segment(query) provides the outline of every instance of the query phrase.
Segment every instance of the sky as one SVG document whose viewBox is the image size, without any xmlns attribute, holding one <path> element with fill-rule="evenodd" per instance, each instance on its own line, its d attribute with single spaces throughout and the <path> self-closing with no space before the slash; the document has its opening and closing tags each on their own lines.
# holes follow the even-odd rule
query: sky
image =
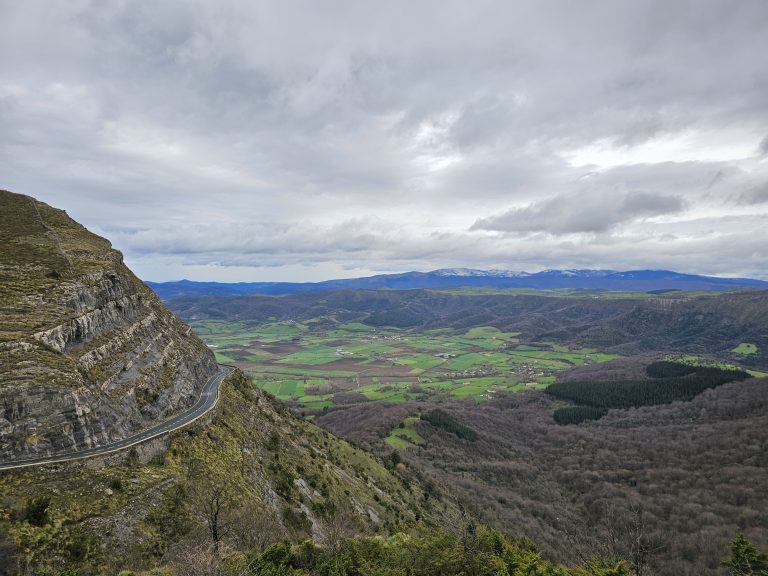
<svg viewBox="0 0 768 576">
<path fill-rule="evenodd" d="M 144 280 L 307 281 L 451 267 L 537 271 L 548 268 L 659 269 L 727 276 L 768 277 L 768 2 L 761 0 L 424 1 L 172 1 L 0 0 L 0 188 L 31 195 L 61 209 L 124 252 L 126 263 Z"/>
</svg>

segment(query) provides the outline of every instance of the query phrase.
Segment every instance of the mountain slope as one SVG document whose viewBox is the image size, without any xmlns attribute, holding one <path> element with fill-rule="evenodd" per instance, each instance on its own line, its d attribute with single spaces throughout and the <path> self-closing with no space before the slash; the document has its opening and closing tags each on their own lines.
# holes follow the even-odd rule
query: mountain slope
<svg viewBox="0 0 768 576">
<path fill-rule="evenodd" d="M 84 460 L 0 472 L 0 574 L 115 574 L 124 569 L 147 569 L 170 564 L 187 574 L 196 562 L 207 567 L 224 560 L 236 560 L 248 551 L 280 539 L 312 537 L 330 546 L 351 534 L 389 531 L 414 526 L 438 526 L 460 513 L 454 504 L 440 498 L 434 485 L 422 489 L 417 471 L 385 465 L 368 454 L 298 418 L 276 400 L 255 388 L 243 374 L 236 370 L 222 383 L 220 402 L 210 414 L 186 428 L 121 451 Z M 191 404 L 217 367 L 211 351 L 124 266 L 121 254 L 60 211 L 26 196 L 0 191 L 0 462 L 100 445 L 139 430 Z"/>
<path fill-rule="evenodd" d="M 100 445 L 124 436 L 193 404 L 206 380 L 216 372 L 215 360 L 206 346 L 162 304 L 157 297 L 122 263 L 122 255 L 106 240 L 92 234 L 61 211 L 29 197 L 0 190 L 0 461 L 45 455 Z"/>
<path fill-rule="evenodd" d="M 186 280 L 160 283 L 154 282 L 146 283 L 165 300 L 183 296 L 225 296 L 255 294 L 287 294 L 347 289 L 403 289 L 476 287 L 496 289 L 526 288 L 531 289 L 573 289 L 637 291 L 685 290 L 690 291 L 721 291 L 739 289 L 768 289 L 768 281 L 740 278 L 724 278 L 685 274 L 663 270 L 641 270 L 621 272 L 606 270 L 547 270 L 534 274 L 504 270 L 443 269 L 430 272 L 414 272 L 380 275 L 362 278 L 334 280 L 312 283 L 266 282 L 244 283 L 195 282 Z"/>
<path fill-rule="evenodd" d="M 258 551 L 271 542 L 312 537 L 329 546 L 342 537 L 360 533 L 385 533 L 410 527 L 442 525 L 458 513 L 456 507 L 432 490 L 427 495 L 409 469 L 393 472 L 372 456 L 308 422 L 302 421 L 236 371 L 222 384 L 221 399 L 210 419 L 148 444 L 107 457 L 0 474 L 0 556 L 4 532 L 7 546 L 0 573 L 25 573 L 48 574 L 116 574 L 125 569 L 144 570 L 170 564 L 181 574 L 215 574 L 215 563 L 225 558 L 233 561 L 252 548 Z M 217 526 L 215 540 L 210 527 Z"/>
<path fill-rule="evenodd" d="M 553 409 L 562 405 L 538 391 L 481 402 L 443 403 L 439 407 L 478 434 L 472 443 L 422 420 L 413 425 L 425 443 L 406 449 L 403 456 L 446 484 L 482 522 L 532 538 L 552 558 L 596 557 L 602 546 L 618 547 L 624 557 L 637 558 L 630 550 L 640 540 L 647 549 L 645 574 L 664 576 L 695 576 L 720 573 L 719 563 L 733 534 L 740 529 L 763 550 L 767 546 L 768 480 L 768 379 L 752 379 L 707 390 L 691 401 L 612 411 L 597 422 L 560 426 L 552 418 Z M 331 411 L 317 422 L 338 435 L 385 449 L 382 440 L 368 433 L 375 419 L 365 413 L 371 407 L 363 404 Z M 379 407 L 375 423 L 391 430 L 407 415 L 427 410 L 422 403 L 398 403 L 396 412 Z M 593 365 L 592 377 L 613 378 Z"/>
</svg>

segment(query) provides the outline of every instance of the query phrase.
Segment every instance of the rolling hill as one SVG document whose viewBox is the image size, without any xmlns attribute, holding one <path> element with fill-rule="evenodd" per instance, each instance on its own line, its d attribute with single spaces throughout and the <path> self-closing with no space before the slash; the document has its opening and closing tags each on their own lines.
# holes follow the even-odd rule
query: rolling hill
<svg viewBox="0 0 768 576">
<path fill-rule="evenodd" d="M 315 319 L 318 327 L 336 322 L 361 322 L 370 326 L 389 326 L 417 330 L 444 328 L 465 330 L 474 326 L 487 325 L 509 332 L 521 332 L 525 341 L 554 341 L 594 347 L 627 355 L 652 352 L 679 352 L 728 356 L 744 341 L 756 345 L 756 353 L 738 357 L 740 361 L 751 366 L 768 366 L 768 291 L 749 291 L 741 293 L 715 293 L 709 296 L 688 297 L 673 293 L 649 297 L 639 295 L 620 298 L 597 298 L 592 295 L 566 297 L 493 294 L 457 294 L 420 289 L 416 290 L 348 290 L 275 296 L 258 295 L 218 297 L 179 296 L 168 301 L 169 307 L 187 321 L 206 319 L 259 322 Z"/>
</svg>

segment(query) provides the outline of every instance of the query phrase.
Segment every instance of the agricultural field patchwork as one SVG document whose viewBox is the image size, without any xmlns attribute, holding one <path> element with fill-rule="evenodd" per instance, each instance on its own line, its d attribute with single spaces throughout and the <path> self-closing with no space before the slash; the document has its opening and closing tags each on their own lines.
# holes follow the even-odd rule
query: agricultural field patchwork
<svg viewBox="0 0 768 576">
<path fill-rule="evenodd" d="M 193 328 L 214 352 L 219 362 L 236 365 L 251 376 L 255 384 L 279 398 L 307 409 L 321 409 L 337 405 L 371 401 L 401 402 L 439 396 L 449 399 L 487 401 L 500 392 L 516 392 L 545 388 L 555 380 L 557 372 L 576 366 L 615 359 L 617 355 L 601 353 L 589 348 L 578 349 L 546 342 L 520 344 L 518 333 L 500 331 L 492 327 L 476 327 L 464 332 L 437 330 L 420 332 L 370 327 L 360 323 L 337 324 L 328 330 L 328 322 L 279 322 L 257 325 L 244 322 L 209 321 L 192 322 Z"/>
</svg>

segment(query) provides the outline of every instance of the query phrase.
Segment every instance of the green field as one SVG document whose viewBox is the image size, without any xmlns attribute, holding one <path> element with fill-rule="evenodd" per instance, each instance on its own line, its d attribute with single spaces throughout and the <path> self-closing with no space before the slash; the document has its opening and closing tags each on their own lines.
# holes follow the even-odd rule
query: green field
<svg viewBox="0 0 768 576">
<path fill-rule="evenodd" d="M 419 371 L 425 371 L 445 363 L 445 360 L 441 358 L 424 354 L 415 353 L 414 355 L 397 358 L 395 362 L 401 365 L 410 366 L 414 368 L 414 372 Z"/>
<path fill-rule="evenodd" d="M 402 449 L 424 444 L 424 438 L 412 427 L 421 419 L 418 417 L 408 417 L 400 425 L 392 430 L 389 435 L 385 438 L 385 441 L 390 447 Z"/>
<path fill-rule="evenodd" d="M 462 333 L 445 329 L 416 332 L 385 328 L 374 328 L 358 323 L 336 323 L 328 330 L 326 322 L 278 322 L 256 325 L 241 322 L 201 321 L 193 323 L 193 328 L 213 350 L 219 362 L 236 365 L 248 373 L 257 385 L 280 399 L 309 410 L 319 410 L 339 404 L 372 401 L 396 403 L 429 399 L 482 402 L 492 399 L 499 393 L 517 393 L 545 388 L 555 380 L 558 372 L 577 366 L 604 362 L 618 357 L 594 349 L 573 347 L 551 342 L 520 342 L 521 333 L 504 333 L 493 327 L 474 327 Z M 730 369 L 739 368 L 735 363 L 704 357 L 678 354 L 668 356 L 672 360 L 698 365 L 710 365 Z M 757 352 L 755 344 L 743 343 L 733 350 L 733 354 L 748 355 Z M 387 441 L 392 445 L 409 441 L 397 437 Z M 765 373 L 750 371 L 753 376 L 760 377 Z"/>
<path fill-rule="evenodd" d="M 752 355 L 757 353 L 758 349 L 755 344 L 751 343 L 741 342 L 737 347 L 732 350 L 733 353 L 741 355 Z"/>
<path fill-rule="evenodd" d="M 397 402 L 412 401 L 431 397 L 458 400 L 486 401 L 503 392 L 515 393 L 544 388 L 556 379 L 556 372 L 587 363 L 602 362 L 618 357 L 589 349 L 579 349 L 547 342 L 519 344 L 520 333 L 502 332 L 492 327 L 475 327 L 463 332 L 442 329 L 420 332 L 375 328 L 358 323 L 337 323 L 328 330 L 326 321 L 276 322 L 258 325 L 243 322 L 203 321 L 193 322 L 193 328 L 213 350 L 219 362 L 236 365 L 249 374 L 257 385 L 277 397 L 308 409 L 320 409 L 344 402 L 376 401 Z M 401 437 L 390 442 L 405 442 Z"/>
</svg>

